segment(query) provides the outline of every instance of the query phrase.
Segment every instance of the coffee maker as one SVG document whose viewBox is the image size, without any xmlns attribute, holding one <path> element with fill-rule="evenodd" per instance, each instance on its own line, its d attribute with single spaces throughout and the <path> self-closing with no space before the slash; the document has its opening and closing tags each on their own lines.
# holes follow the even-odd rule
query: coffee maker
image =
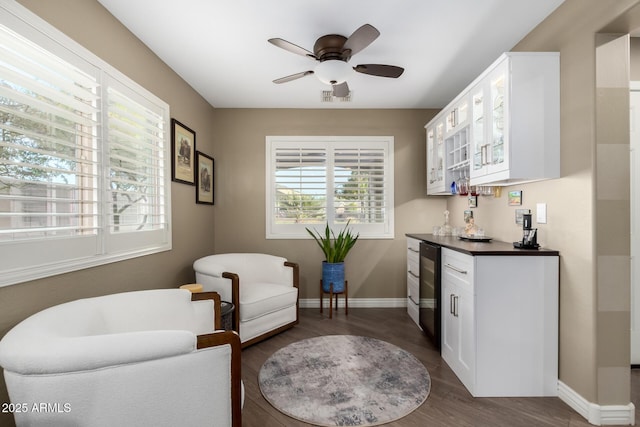
<svg viewBox="0 0 640 427">
<path fill-rule="evenodd" d="M 538 249 L 539 247 L 537 240 L 537 229 L 532 227 L 532 214 L 523 214 L 523 237 L 521 241 L 515 242 L 513 244 L 514 248 L 527 249 Z"/>
</svg>

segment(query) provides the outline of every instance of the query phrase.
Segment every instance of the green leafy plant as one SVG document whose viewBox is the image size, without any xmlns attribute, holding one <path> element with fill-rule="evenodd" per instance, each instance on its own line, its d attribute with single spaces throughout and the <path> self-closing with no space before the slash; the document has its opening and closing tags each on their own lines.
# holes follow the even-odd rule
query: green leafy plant
<svg viewBox="0 0 640 427">
<path fill-rule="evenodd" d="M 359 236 L 359 233 L 354 235 L 351 230 L 347 229 L 350 221 L 348 221 L 343 230 L 336 236 L 327 223 L 324 231 L 324 235 L 320 234 L 317 230 L 313 231 L 306 227 L 307 232 L 311 235 L 322 250 L 328 263 L 336 263 L 343 262 L 348 253 L 355 244 Z"/>
</svg>

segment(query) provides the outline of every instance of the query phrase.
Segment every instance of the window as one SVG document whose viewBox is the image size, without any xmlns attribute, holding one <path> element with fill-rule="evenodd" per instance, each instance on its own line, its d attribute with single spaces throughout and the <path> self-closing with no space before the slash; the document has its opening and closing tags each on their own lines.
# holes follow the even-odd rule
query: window
<svg viewBox="0 0 640 427">
<path fill-rule="evenodd" d="M 310 238 L 305 227 L 323 229 L 327 222 L 334 231 L 342 229 L 346 223 L 363 238 L 394 238 L 393 221 L 394 204 L 393 193 L 393 137 L 311 137 L 267 136 L 266 141 L 266 220 L 267 238 Z"/>
<path fill-rule="evenodd" d="M 1 6 L 0 31 L 0 286 L 171 249 L 168 162 L 168 133 L 169 106 L 20 6 L 10 4 Z"/>
</svg>

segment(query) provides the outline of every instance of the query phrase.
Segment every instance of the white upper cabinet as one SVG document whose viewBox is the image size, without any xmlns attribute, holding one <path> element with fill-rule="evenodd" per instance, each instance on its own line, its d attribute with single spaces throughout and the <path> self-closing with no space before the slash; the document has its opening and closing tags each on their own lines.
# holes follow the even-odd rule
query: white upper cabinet
<svg viewBox="0 0 640 427">
<path fill-rule="evenodd" d="M 502 55 L 480 78 L 472 90 L 473 104 L 471 142 L 473 159 L 470 175 L 472 184 L 508 185 L 530 181 L 560 177 L 560 124 L 559 53 L 508 53 Z"/>
<path fill-rule="evenodd" d="M 470 178 L 470 185 L 509 185 L 525 182 L 560 177 L 560 117 L 559 54 L 555 52 L 510 52 L 502 55 L 445 108 L 425 126 L 427 130 L 427 193 L 431 195 L 442 194 L 451 194 L 451 183 L 461 178 Z M 437 126 L 444 127 L 442 138 L 438 139 Z"/>
</svg>

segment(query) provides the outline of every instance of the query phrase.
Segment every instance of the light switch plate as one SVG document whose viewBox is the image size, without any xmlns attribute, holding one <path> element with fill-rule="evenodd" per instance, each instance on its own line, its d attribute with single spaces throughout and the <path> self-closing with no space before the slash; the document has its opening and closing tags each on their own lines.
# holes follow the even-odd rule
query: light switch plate
<svg viewBox="0 0 640 427">
<path fill-rule="evenodd" d="M 547 222 L 547 207 L 546 203 L 537 203 L 536 208 L 536 222 L 540 224 L 546 224 Z"/>
</svg>

